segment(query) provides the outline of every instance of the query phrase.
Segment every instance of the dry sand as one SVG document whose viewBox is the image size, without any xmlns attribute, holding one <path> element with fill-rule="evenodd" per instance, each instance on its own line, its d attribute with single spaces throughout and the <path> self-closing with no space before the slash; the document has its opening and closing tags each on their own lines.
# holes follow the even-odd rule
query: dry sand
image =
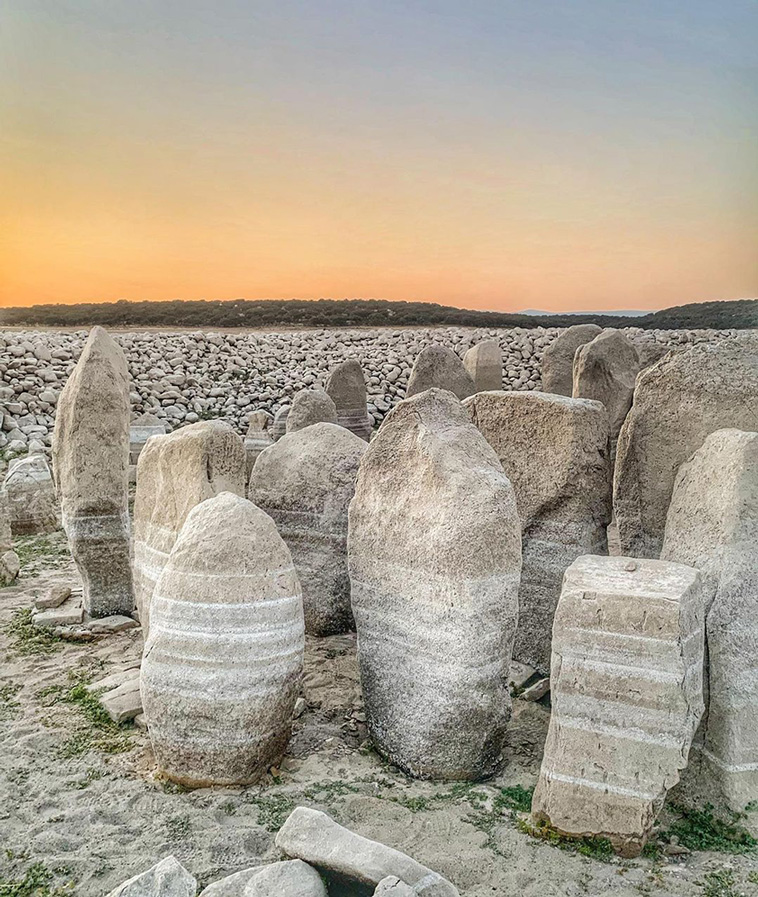
<svg viewBox="0 0 758 897">
<path fill-rule="evenodd" d="M 22 877 L 33 863 L 42 863 L 53 873 L 52 888 L 67 885 L 79 897 L 98 897 L 168 854 L 174 854 L 204 885 L 235 871 L 279 858 L 273 835 L 292 807 L 300 803 L 322 809 L 357 832 L 403 850 L 453 880 L 464 897 L 539 897 L 587 895 L 758 895 L 757 858 L 698 852 L 679 858 L 601 861 L 542 842 L 518 830 L 516 816 L 504 805 L 502 788 L 535 784 L 550 709 L 516 700 L 504 773 L 476 788 L 415 783 L 381 761 L 367 746 L 353 636 L 308 640 L 304 689 L 308 709 L 296 722 L 288 755 L 277 775 L 258 787 L 181 790 L 157 779 L 148 737 L 132 725 L 123 728 L 131 743 L 127 751 L 109 754 L 92 742 L 100 737 L 77 706 L 63 700 L 76 675 L 100 676 L 140 657 L 141 639 L 139 629 L 86 644 L 58 643 L 48 654 L 19 654 L 8 632 L 0 635 L 0 895 L 25 897 L 33 892 L 11 890 L 7 881 Z M 25 561 L 19 585 L 0 591 L 0 626 L 56 581 L 74 585 L 76 576 L 60 535 L 23 541 Z M 731 876 L 734 890 L 708 890 Z M 758 812 L 745 823 L 756 832 Z"/>
</svg>

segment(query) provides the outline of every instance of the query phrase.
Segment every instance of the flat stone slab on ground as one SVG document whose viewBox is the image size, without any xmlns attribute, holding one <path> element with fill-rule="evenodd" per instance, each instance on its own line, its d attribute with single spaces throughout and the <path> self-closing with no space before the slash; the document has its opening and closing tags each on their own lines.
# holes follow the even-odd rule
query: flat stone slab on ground
<svg viewBox="0 0 758 897">
<path fill-rule="evenodd" d="M 139 675 L 127 681 L 102 695 L 100 699 L 101 703 L 112 720 L 117 723 L 121 723 L 134 719 L 143 709 L 139 683 Z"/>
<path fill-rule="evenodd" d="M 72 591 L 70 587 L 63 585 L 54 585 L 49 589 L 45 595 L 40 597 L 35 600 L 35 608 L 42 610 L 56 608 L 63 604 L 72 595 Z"/>
<path fill-rule="evenodd" d="M 49 628 L 57 626 L 69 626 L 81 623 L 83 619 L 84 609 L 82 603 L 70 601 L 56 607 L 52 607 L 46 610 L 41 611 L 33 615 L 32 621 L 35 626 L 42 628 Z"/>
<path fill-rule="evenodd" d="M 87 623 L 88 628 L 97 633 L 115 633 L 135 628 L 139 625 L 132 617 L 123 615 L 112 615 L 110 616 L 92 620 Z"/>
<path fill-rule="evenodd" d="M 139 663 L 132 668 L 115 671 L 100 679 L 88 684 L 85 687 L 88 692 L 104 691 L 109 693 L 117 688 L 133 681 L 139 682 Z"/>
</svg>

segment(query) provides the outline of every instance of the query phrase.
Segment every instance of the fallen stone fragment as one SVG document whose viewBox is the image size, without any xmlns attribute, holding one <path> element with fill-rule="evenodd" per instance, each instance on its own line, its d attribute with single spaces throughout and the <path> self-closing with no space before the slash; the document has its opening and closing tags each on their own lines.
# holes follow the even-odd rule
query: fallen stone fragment
<svg viewBox="0 0 758 897">
<path fill-rule="evenodd" d="M 325 873 L 375 888 L 387 876 L 394 876 L 407 883 L 414 885 L 431 876 L 436 889 L 423 892 L 430 897 L 460 897 L 456 888 L 431 870 L 399 851 L 363 837 L 341 826 L 324 813 L 304 807 L 298 807 L 291 813 L 276 837 L 276 846 L 289 856 L 301 859 Z"/>
<path fill-rule="evenodd" d="M 103 637 L 102 634 L 93 633 L 90 629 L 82 625 L 72 625 L 70 626 L 58 626 L 53 628 L 53 632 L 63 640 L 78 643 L 85 643 L 94 641 Z"/>
<path fill-rule="evenodd" d="M 243 897 L 327 897 L 327 890 L 318 872 L 311 866 L 299 859 L 276 863 L 262 867 L 249 880 L 243 893 Z"/>
<path fill-rule="evenodd" d="M 608 838 L 621 855 L 629 857 L 640 854 L 666 796 L 685 767 L 692 739 L 703 712 L 702 676 L 705 590 L 699 573 L 691 567 L 660 561 L 584 556 L 568 568 L 554 622 L 551 686 L 552 711 L 540 774 L 532 803 L 532 818 L 572 837 L 597 836 Z"/>
<path fill-rule="evenodd" d="M 369 440 L 372 427 L 367 411 L 367 394 L 363 371 L 358 359 L 348 359 L 335 367 L 330 374 L 325 385 L 325 390 L 336 406 L 338 423 L 365 441 Z"/>
<path fill-rule="evenodd" d="M 92 620 L 87 623 L 88 627 L 92 632 L 105 634 L 120 632 L 136 628 L 140 625 L 133 618 L 122 615 L 113 615 L 106 617 Z"/>
<path fill-rule="evenodd" d="M 84 609 L 81 603 L 69 600 L 63 604 L 33 614 L 32 621 L 35 626 L 42 628 L 48 628 L 56 626 L 68 626 L 78 624 L 82 622 L 84 613 Z"/>
<path fill-rule="evenodd" d="M 85 685 L 85 689 L 91 693 L 109 691 L 129 682 L 139 680 L 139 674 L 140 662 L 136 660 L 132 666 L 113 671 L 106 676 Z"/>
<path fill-rule="evenodd" d="M 508 683 L 518 689 L 522 688 L 536 673 L 535 669 L 529 665 L 520 663 L 512 660 L 510 666 L 508 677 Z"/>
<path fill-rule="evenodd" d="M 520 695 L 521 699 L 530 702 L 534 702 L 538 701 L 546 695 L 550 690 L 550 678 L 544 678 L 539 680 L 529 687 L 524 690 Z"/>
<path fill-rule="evenodd" d="M 320 422 L 338 424 L 336 405 L 328 394 L 322 389 L 302 389 L 294 397 L 291 408 L 286 420 L 286 433 L 293 433 Z"/>
<path fill-rule="evenodd" d="M 662 554 L 663 559 L 688 564 L 700 570 L 708 587 L 708 608 L 706 618 L 706 711 L 694 742 L 690 762 L 682 781 L 706 801 L 717 805 L 725 803 L 736 813 L 758 798 L 758 570 L 758 433 L 725 428 L 710 435 L 694 455 L 679 468 L 667 517 Z"/>
<path fill-rule="evenodd" d="M 147 731 L 148 727 L 144 712 L 136 715 L 133 720 L 134 724 L 136 728 L 142 731 Z"/>
<path fill-rule="evenodd" d="M 478 343 L 467 351 L 463 358 L 464 366 L 474 382 L 477 392 L 503 390 L 503 375 L 502 354 L 498 343 L 493 340 L 485 340 Z"/>
<path fill-rule="evenodd" d="M 594 324 L 581 324 L 572 326 L 562 331 L 559 335 L 543 352 L 541 371 L 543 392 L 571 397 L 573 388 L 573 367 L 576 350 L 593 339 L 602 332 L 602 328 Z"/>
<path fill-rule="evenodd" d="M 410 375 L 406 392 L 406 399 L 432 388 L 450 391 L 461 400 L 477 392 L 474 382 L 457 354 L 449 349 L 439 345 L 432 345 L 423 349 L 417 357 Z"/>
<path fill-rule="evenodd" d="M 141 698 L 139 676 L 126 681 L 120 685 L 103 694 L 100 698 L 101 703 L 112 720 L 118 724 L 131 720 L 143 711 L 143 703 Z"/>
<path fill-rule="evenodd" d="M 195 897 L 197 890 L 197 883 L 195 879 L 173 856 L 169 856 L 145 872 L 141 873 L 126 881 L 109 893 L 108 897 Z"/>
<path fill-rule="evenodd" d="M 40 597 L 35 600 L 35 607 L 40 610 L 58 607 L 71 597 L 72 591 L 70 587 L 63 585 L 53 585 L 45 595 Z"/>
</svg>

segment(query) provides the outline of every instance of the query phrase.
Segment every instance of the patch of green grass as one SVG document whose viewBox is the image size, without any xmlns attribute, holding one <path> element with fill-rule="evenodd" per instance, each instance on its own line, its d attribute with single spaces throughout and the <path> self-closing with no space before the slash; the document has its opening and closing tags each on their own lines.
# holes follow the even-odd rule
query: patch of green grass
<svg viewBox="0 0 758 897">
<path fill-rule="evenodd" d="M 8 682 L 0 686 L 0 720 L 8 719 L 15 715 L 21 705 L 16 700 L 16 696 L 21 689 L 21 684 L 12 682 Z"/>
<path fill-rule="evenodd" d="M 21 877 L 7 878 L 0 878 L 0 897 L 60 897 L 73 893 L 73 881 L 60 886 L 53 886 L 54 874 L 42 862 L 36 862 L 29 866 Z"/>
<path fill-rule="evenodd" d="M 162 779 L 160 782 L 162 789 L 165 793 L 172 794 L 183 794 L 188 793 L 192 790 L 186 786 L 172 781 L 168 779 Z"/>
<path fill-rule="evenodd" d="M 532 824 L 523 820 L 517 820 L 517 826 L 520 831 L 561 849 L 568 850 L 604 862 L 614 859 L 616 854 L 610 841 L 606 838 L 594 836 L 587 836 L 576 838 L 570 837 L 557 831 L 547 823 Z"/>
<path fill-rule="evenodd" d="M 4 627 L 4 631 L 11 639 L 10 649 L 17 654 L 23 656 L 45 654 L 49 654 L 62 647 L 63 643 L 60 637 L 51 630 L 35 626 L 32 622 L 32 608 L 24 608 L 15 611 L 11 619 Z"/>
<path fill-rule="evenodd" d="M 530 812 L 534 790 L 534 786 L 527 788 L 518 785 L 498 789 L 500 793 L 495 797 L 495 810 L 501 812 L 505 809 L 509 809 L 516 812 Z"/>
<path fill-rule="evenodd" d="M 754 884 L 758 884 L 758 871 L 751 871 L 747 876 L 747 882 Z"/>
<path fill-rule="evenodd" d="M 704 881 L 701 886 L 703 887 L 703 897 L 740 897 L 734 887 L 735 883 L 734 872 L 730 869 L 724 869 L 707 873 L 704 877 Z"/>
<path fill-rule="evenodd" d="M 358 793 L 359 789 L 350 783 L 338 780 L 320 783 L 315 783 L 304 790 L 304 796 L 310 800 L 316 800 L 328 803 L 332 800 L 354 793 Z"/>
<path fill-rule="evenodd" d="M 254 805 L 258 811 L 257 822 L 268 831 L 275 832 L 280 829 L 296 805 L 295 800 L 291 796 L 281 794 L 277 795 L 273 794 L 263 795 L 246 795 L 246 801 Z"/>
<path fill-rule="evenodd" d="M 15 551 L 19 558 L 21 570 L 21 575 L 33 575 L 43 569 L 60 568 L 66 561 L 70 557 L 65 535 L 62 531 L 40 535 L 21 536 L 16 538 L 13 545 Z"/>
<path fill-rule="evenodd" d="M 679 816 L 661 836 L 664 840 L 676 835 L 680 844 L 691 850 L 719 852 L 733 854 L 745 854 L 754 852 L 758 846 L 758 840 L 739 824 L 742 817 L 738 814 L 729 814 L 729 818 L 723 818 L 716 815 L 713 806 L 709 804 L 702 809 L 691 809 L 677 805 L 670 805 L 669 809 Z"/>
</svg>

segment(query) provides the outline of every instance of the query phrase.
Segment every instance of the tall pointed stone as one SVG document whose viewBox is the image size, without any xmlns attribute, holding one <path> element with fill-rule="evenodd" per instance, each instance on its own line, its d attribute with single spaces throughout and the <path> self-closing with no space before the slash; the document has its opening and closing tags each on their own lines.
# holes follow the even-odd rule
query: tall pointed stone
<svg viewBox="0 0 758 897">
<path fill-rule="evenodd" d="M 748 803 L 758 801 L 758 433 L 725 428 L 710 435 L 692 457 L 679 468 L 667 517 L 662 558 L 691 565 L 701 570 L 707 586 L 709 607 L 706 618 L 707 676 L 706 710 L 685 777 L 707 803 L 726 804 L 734 811 L 742 811 Z"/>
<path fill-rule="evenodd" d="M 445 347 L 438 345 L 431 345 L 423 349 L 417 357 L 410 375 L 405 397 L 409 398 L 431 388 L 443 389 L 451 392 L 461 400 L 475 393 L 476 389 L 474 382 L 456 353 Z"/>
<path fill-rule="evenodd" d="M 325 422 L 337 424 L 337 412 L 334 402 L 323 389 L 315 388 L 311 389 L 304 389 L 295 394 L 290 411 L 286 419 L 286 432 L 289 433 L 301 430 L 316 423 Z"/>
<path fill-rule="evenodd" d="M 502 354 L 499 344 L 494 340 L 483 340 L 472 347 L 464 354 L 463 363 L 465 367 L 475 384 L 476 392 L 502 390 L 503 386 L 503 371 Z"/>
<path fill-rule="evenodd" d="M 578 324 L 570 327 L 563 331 L 544 351 L 541 366 L 542 390 L 547 393 L 571 396 L 573 389 L 573 366 L 576 350 L 596 337 L 603 330 L 597 324 Z"/>
<path fill-rule="evenodd" d="M 347 557 L 348 506 L 354 494 L 360 460 L 367 447 L 365 442 L 345 428 L 332 423 L 318 423 L 284 437 L 260 455 L 249 483 L 249 499 L 272 517 L 291 552 L 303 591 L 306 633 L 322 636 L 345 632 L 353 629 Z"/>
<path fill-rule="evenodd" d="M 191 509 L 158 582 L 152 599 L 151 628 L 141 665 L 141 692 L 146 720 L 159 770 L 172 780 L 191 787 L 244 784 L 258 781 L 272 765 L 279 765 L 291 734 L 292 717 L 302 672 L 304 641 L 302 595 L 291 557 L 271 518 L 244 498 L 224 492 Z"/>
<path fill-rule="evenodd" d="M 361 676 L 369 730 L 379 752 L 416 777 L 449 780 L 476 780 L 497 770 L 511 706 L 506 684 L 518 611 L 518 589 L 521 561 L 520 527 L 513 490 L 493 450 L 471 423 L 464 407 L 448 391 L 431 389 L 393 408 L 361 461 L 356 493 L 349 510 L 348 554 Z"/>
<path fill-rule="evenodd" d="M 699 344 L 685 351 L 668 355 L 638 377 L 633 406 L 622 428 L 618 442 L 614 487 L 614 504 L 622 554 L 643 557 L 658 557 L 662 547 L 666 518 L 677 471 L 680 465 L 698 449 L 709 434 L 719 429 L 732 427 L 753 432 L 758 430 L 758 342 L 753 335 L 746 334 L 742 338 L 715 344 Z"/>
<path fill-rule="evenodd" d="M 570 836 L 605 836 L 624 857 L 639 855 L 670 789 L 686 765 L 691 741 L 704 709 L 702 691 L 704 588 L 699 572 L 687 566 L 659 561 L 585 556 L 576 560 L 567 571 L 554 623 L 551 686 L 552 709 L 542 765 L 532 804 L 533 817 Z"/>
<path fill-rule="evenodd" d="M 611 470 L 609 461 L 607 412 L 599 402 L 536 392 L 505 391 L 478 394 L 464 402 L 474 422 L 495 451 L 513 485 L 522 528 L 523 561 L 519 599 L 519 622 L 513 657 L 547 674 L 550 668 L 552 622 L 566 568 L 581 554 L 607 554 L 607 527 L 611 517 Z"/>
<path fill-rule="evenodd" d="M 145 639 L 149 633 L 151 600 L 155 586 L 187 516 L 196 505 L 222 492 L 232 492 L 243 497 L 245 490 L 245 452 L 242 442 L 229 424 L 220 420 L 198 422 L 162 436 L 154 436 L 146 444 L 139 458 L 134 513 L 134 566 L 136 602 Z"/>
<path fill-rule="evenodd" d="M 82 578 L 84 608 L 94 617 L 131 613 L 134 608 L 130 554 L 128 502 L 129 432 L 130 402 L 127 363 L 122 350 L 100 326 L 91 330 L 78 362 L 60 395 L 57 407 L 53 443 L 53 464 L 62 518 L 72 555 Z"/>
<path fill-rule="evenodd" d="M 334 367 L 327 380 L 325 389 L 334 402 L 337 410 L 338 423 L 365 441 L 369 440 L 372 428 L 367 409 L 367 392 L 362 368 L 357 359 L 351 358 Z"/>
</svg>

